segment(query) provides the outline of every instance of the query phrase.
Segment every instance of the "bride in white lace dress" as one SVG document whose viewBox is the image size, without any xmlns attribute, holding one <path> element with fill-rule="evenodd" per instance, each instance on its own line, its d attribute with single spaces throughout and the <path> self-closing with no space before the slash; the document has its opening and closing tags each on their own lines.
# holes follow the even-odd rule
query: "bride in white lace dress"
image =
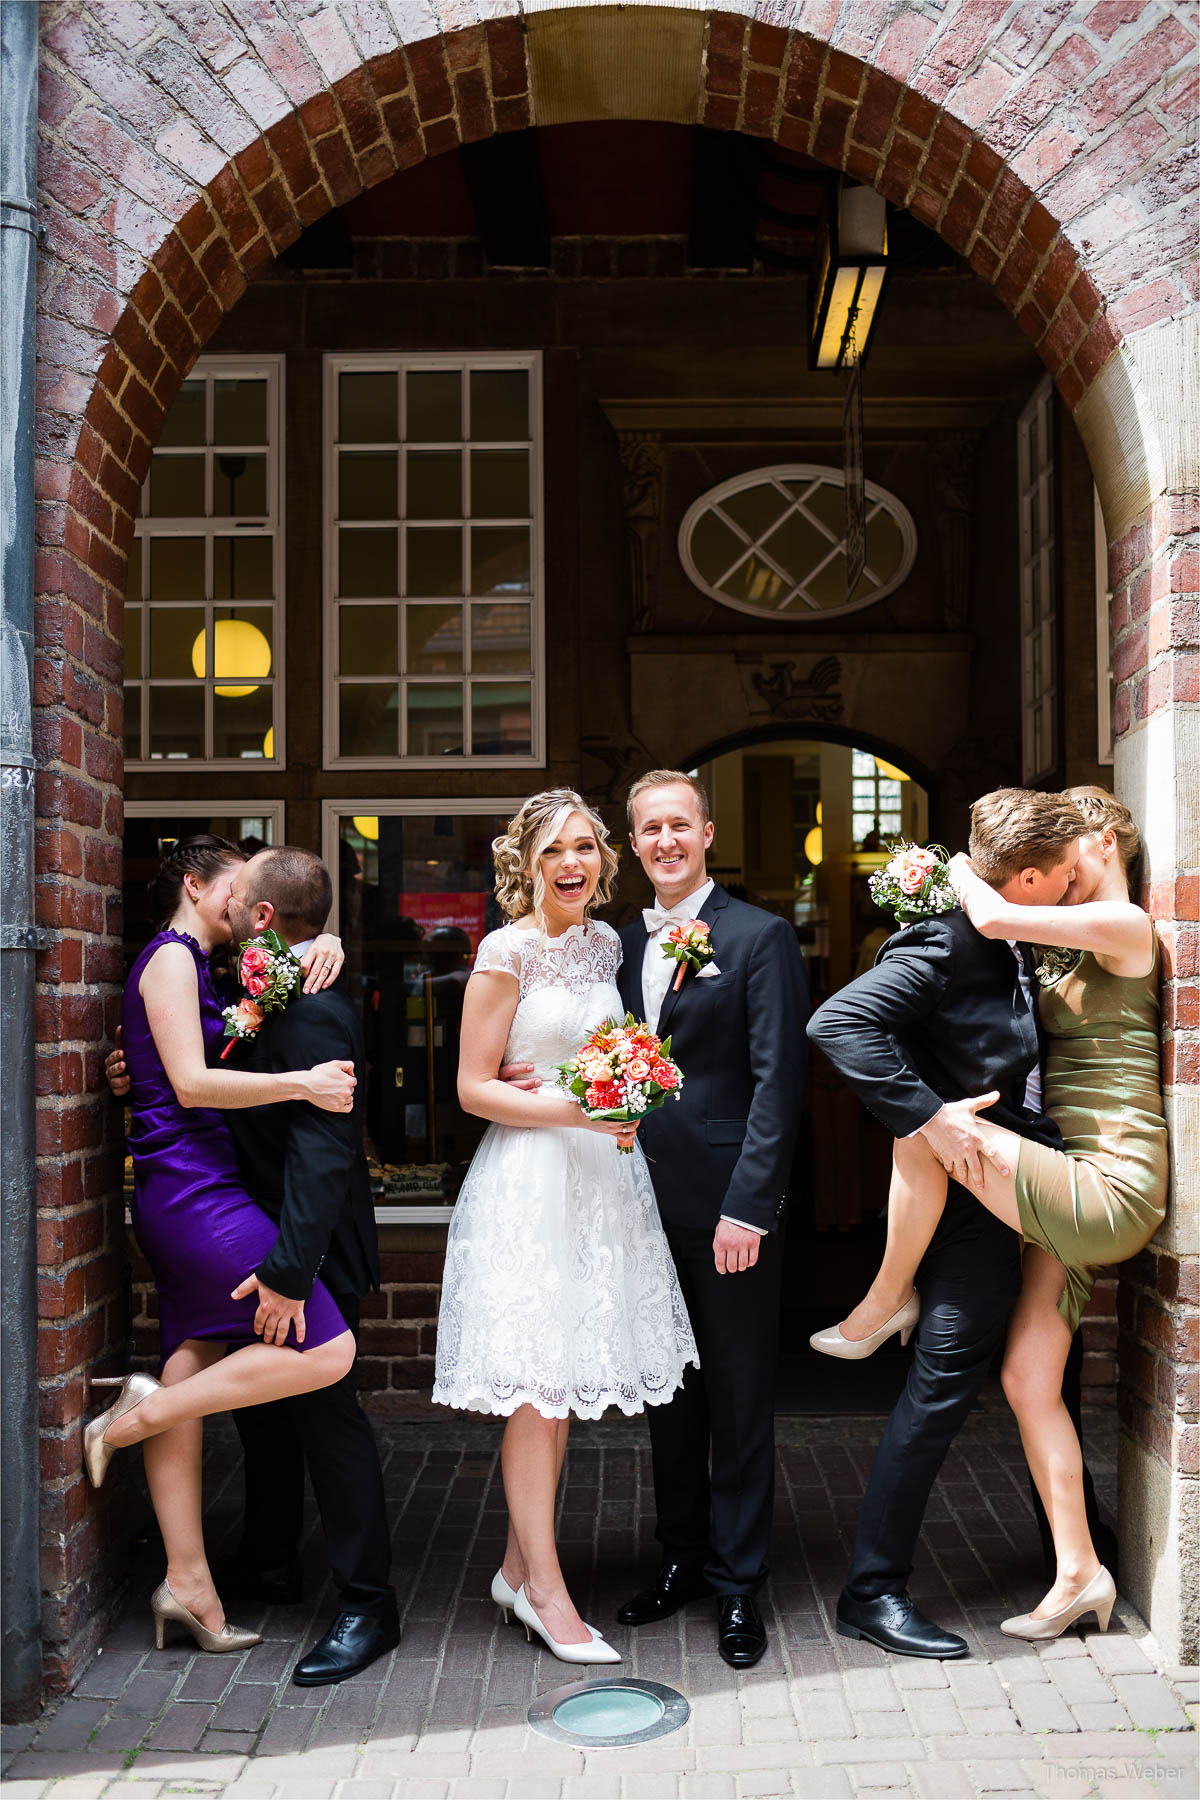
<svg viewBox="0 0 1200 1800">
<path fill-rule="evenodd" d="M 571 1414 L 594 1419 L 612 1405 L 629 1414 L 670 1399 L 698 1354 L 642 1152 L 620 1155 L 619 1143 L 634 1143 L 637 1125 L 591 1122 L 556 1083 L 558 1065 L 573 1056 L 590 1030 L 623 1010 L 615 982 L 621 954 L 617 933 L 587 914 L 608 897 L 618 864 L 601 820 L 573 790 L 557 789 L 530 798 L 494 845 L 499 902 L 512 920 L 481 943 L 464 999 L 458 1093 L 465 1110 L 491 1121 L 468 1172 L 450 1226 L 437 1339 L 434 1401 L 507 1417 L 501 1460 L 509 1518 L 508 1544 L 491 1593 L 566 1661 L 619 1661 L 619 1656 L 580 1617 L 567 1592 L 554 1541 L 554 1507 Z M 527 1091 L 498 1079 L 502 1064 L 532 1063 L 543 1086 Z"/>
</svg>

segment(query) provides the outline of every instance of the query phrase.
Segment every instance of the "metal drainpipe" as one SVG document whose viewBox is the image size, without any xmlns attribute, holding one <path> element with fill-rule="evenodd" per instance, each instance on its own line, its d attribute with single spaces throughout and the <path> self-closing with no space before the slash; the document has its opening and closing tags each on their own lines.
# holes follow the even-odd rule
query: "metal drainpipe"
<svg viewBox="0 0 1200 1800">
<path fill-rule="evenodd" d="M 0 590 L 0 1027 L 4 1073 L 0 1086 L 0 1351 L 5 1393 L 0 1408 L 0 1588 L 3 1652 L 2 1699 L 5 1718 L 31 1717 L 40 1703 L 42 1653 L 39 1557 L 34 1035 L 35 952 L 39 941 L 34 922 L 34 769 L 31 690 L 34 629 L 34 408 L 36 220 L 37 5 L 4 0 L 0 9 L 0 496 L 3 555 Z"/>
</svg>

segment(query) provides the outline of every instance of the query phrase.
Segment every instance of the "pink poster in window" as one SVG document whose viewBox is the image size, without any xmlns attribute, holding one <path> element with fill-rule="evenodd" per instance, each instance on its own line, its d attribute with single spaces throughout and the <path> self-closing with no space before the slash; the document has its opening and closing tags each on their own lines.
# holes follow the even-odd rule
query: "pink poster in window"
<svg viewBox="0 0 1200 1800">
<path fill-rule="evenodd" d="M 486 895 L 481 892 L 424 893 L 402 892 L 398 895 L 398 912 L 401 917 L 410 917 L 418 923 L 426 937 L 438 927 L 455 927 L 468 935 L 473 957 L 486 930 Z"/>
</svg>

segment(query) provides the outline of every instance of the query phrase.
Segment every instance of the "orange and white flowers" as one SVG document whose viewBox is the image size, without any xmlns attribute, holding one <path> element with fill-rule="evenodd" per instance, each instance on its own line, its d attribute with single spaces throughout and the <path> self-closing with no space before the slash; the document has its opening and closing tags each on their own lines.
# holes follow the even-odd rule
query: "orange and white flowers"
<svg viewBox="0 0 1200 1800">
<path fill-rule="evenodd" d="M 688 968 L 699 969 L 713 958 L 709 925 L 698 919 L 686 920 L 672 928 L 662 946 L 663 954 L 679 963 L 678 972 L 672 985 L 676 992 L 681 986 Z"/>
<path fill-rule="evenodd" d="M 936 845 L 923 847 L 900 840 L 891 846 L 891 857 L 886 866 L 870 876 L 869 885 L 872 898 L 881 909 L 890 911 L 901 924 L 952 911 L 959 902 L 949 876 L 949 855 L 943 847 Z"/>
<path fill-rule="evenodd" d="M 635 1120 L 663 1105 L 669 1096 L 677 1096 L 684 1074 L 670 1058 L 670 1039 L 661 1040 L 643 1023 L 636 1023 L 631 1013 L 622 1021 L 608 1020 L 590 1035 L 574 1058 L 560 1066 L 559 1085 L 573 1095 L 589 1117 L 623 1122 Z"/>
<path fill-rule="evenodd" d="M 261 1027 L 268 1011 L 281 1010 L 287 1005 L 300 978 L 300 963 L 276 932 L 268 930 L 242 944 L 238 967 L 245 994 L 237 1003 L 223 1009 L 226 1037 L 230 1040 L 222 1052 L 221 1061 L 225 1060 L 238 1040 L 253 1038 Z"/>
</svg>

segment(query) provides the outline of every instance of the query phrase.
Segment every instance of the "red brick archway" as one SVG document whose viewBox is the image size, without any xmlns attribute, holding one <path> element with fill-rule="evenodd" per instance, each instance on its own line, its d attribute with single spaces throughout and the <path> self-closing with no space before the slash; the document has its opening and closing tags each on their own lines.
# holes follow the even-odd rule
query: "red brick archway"
<svg viewBox="0 0 1200 1800">
<path fill-rule="evenodd" d="M 39 320 L 37 725 L 39 922 L 57 937 L 39 961 L 39 1250 L 42 1318 L 44 1571 L 51 1678 L 61 1685 L 88 1647 L 112 1590 L 104 1560 L 105 1515 L 87 1501 L 78 1472 L 84 1371 L 120 1338 L 119 1168 L 106 1152 L 107 1110 L 99 1091 L 99 1046 L 112 1024 L 119 960 L 122 613 L 125 565 L 139 490 L 167 408 L 188 368 L 250 282 L 317 217 L 395 172 L 459 144 L 538 123 L 525 20 L 506 17 L 407 45 L 353 44 L 337 10 L 327 8 L 301 41 L 280 10 L 222 86 L 211 74 L 225 52 L 217 22 L 194 51 L 180 44 L 171 5 L 104 9 L 117 42 L 66 7 L 49 9 L 42 97 L 43 185 L 51 234 Z M 1169 30 L 1133 64 L 1116 39 L 1120 9 L 1109 5 L 1114 56 L 1102 58 L 1103 24 L 1048 51 L 1048 34 L 1002 56 L 992 10 L 952 6 L 941 28 L 913 9 L 828 43 L 804 33 L 715 12 L 704 23 L 694 122 L 770 138 L 871 183 L 945 239 L 996 292 L 1050 369 L 1068 406 L 1076 409 L 1129 335 L 1188 304 L 1181 278 L 1153 270 L 1162 237 L 1135 238 L 1118 257 L 1087 253 L 1108 206 L 1154 207 L 1139 185 L 1186 113 L 1187 95 L 1167 73 L 1189 54 Z M 1113 544 L 1114 619 L 1123 724 L 1197 693 L 1177 648 L 1195 637 L 1185 609 L 1195 511 L 1168 496 Z M 1194 934 L 1179 926 L 1177 974 L 1169 1002 L 1169 1078 L 1196 1082 Z M 1188 1297 L 1188 1265 L 1150 1252 L 1129 1336 L 1166 1348 L 1170 1319 L 1157 1295 Z M 1173 1457 L 1175 1401 L 1132 1359 L 1133 1380 L 1150 1388 L 1130 1417 Z M 1086 102 L 1098 147 L 1056 119 L 1062 94 L 1095 77 Z M 1195 919 L 1194 876 L 1155 892 L 1164 920 Z M 139 20 L 173 27 L 144 48 Z M 1139 106 L 1116 132 L 1107 128 L 1133 97 Z M 1139 98 L 1157 82 L 1155 110 Z"/>
</svg>

